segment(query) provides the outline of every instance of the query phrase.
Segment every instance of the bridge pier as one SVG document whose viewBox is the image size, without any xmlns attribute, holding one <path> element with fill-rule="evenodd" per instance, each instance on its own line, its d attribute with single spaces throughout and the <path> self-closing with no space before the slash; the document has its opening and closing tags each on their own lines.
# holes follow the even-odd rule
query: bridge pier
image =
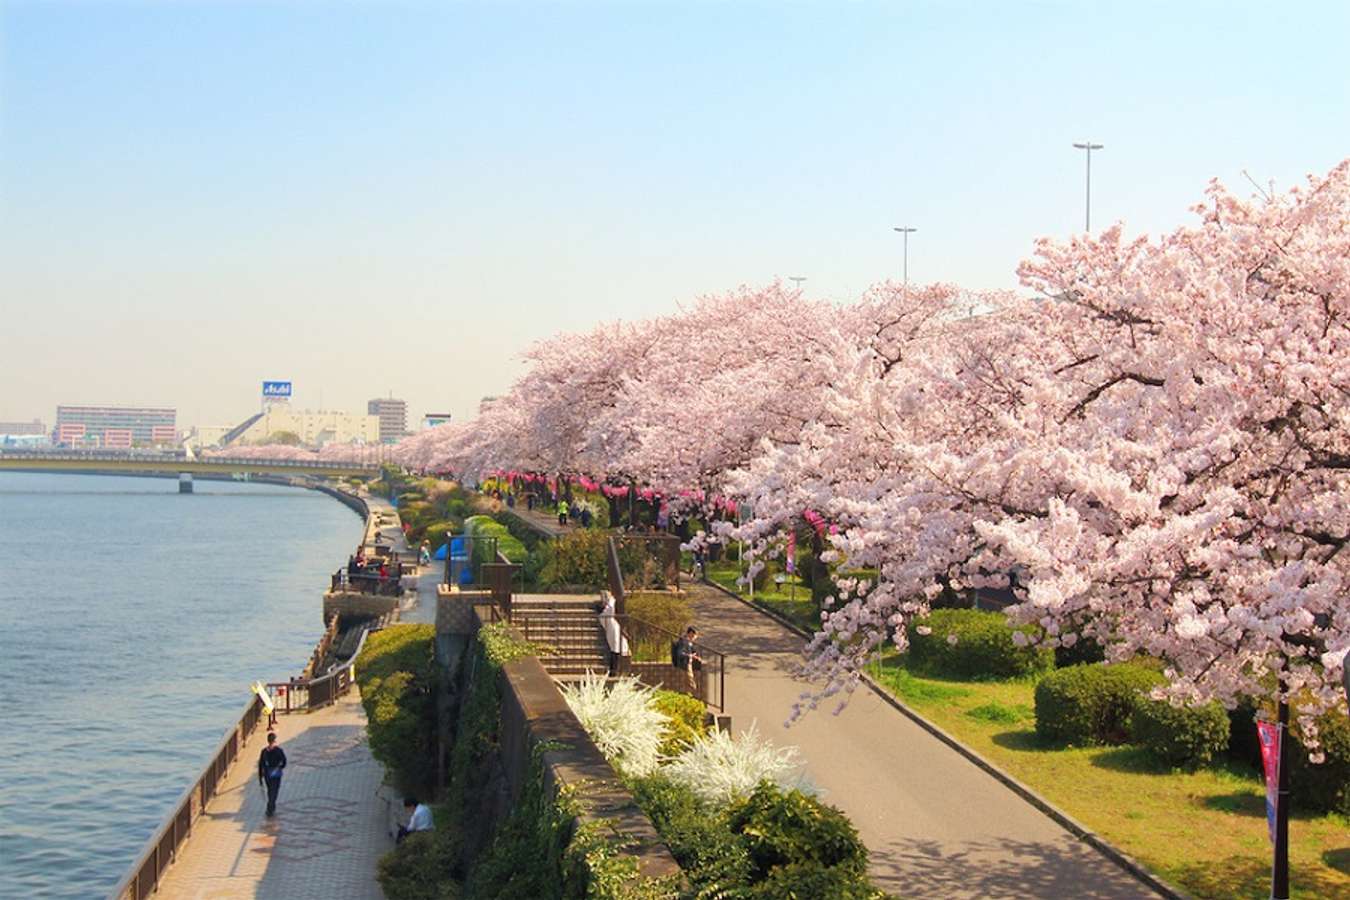
<svg viewBox="0 0 1350 900">
<path fill-rule="evenodd" d="M 179 494 L 193 494 L 193 478 L 191 473 L 187 472 L 183 472 L 179 474 Z"/>
</svg>

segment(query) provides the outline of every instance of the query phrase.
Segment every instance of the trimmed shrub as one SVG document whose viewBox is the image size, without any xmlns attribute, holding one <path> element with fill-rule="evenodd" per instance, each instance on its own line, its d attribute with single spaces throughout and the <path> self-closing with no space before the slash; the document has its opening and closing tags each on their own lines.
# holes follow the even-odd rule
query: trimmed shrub
<svg viewBox="0 0 1350 900">
<path fill-rule="evenodd" d="M 666 716 L 668 720 L 660 750 L 662 757 L 672 757 L 692 746 L 694 742 L 707 734 L 706 708 L 703 702 L 693 696 L 668 690 L 659 689 L 654 692 L 653 699 L 656 710 Z"/>
<path fill-rule="evenodd" d="M 1162 683 L 1162 675 L 1155 669 L 1138 662 L 1116 664 L 1086 664 L 1053 671 L 1041 679 L 1035 690 L 1036 733 L 1043 739 L 1070 744 L 1115 744 L 1127 742 L 1129 735 L 1128 727 L 1137 696 Z"/>
<path fill-rule="evenodd" d="M 774 869 L 804 864 L 839 870 L 860 880 L 864 877 L 868 853 L 855 828 L 845 815 L 835 808 L 797 790 L 783 791 L 768 782 L 759 784 L 748 797 L 728 809 L 728 828 L 745 842 L 757 881 L 769 877 Z"/>
<path fill-rule="evenodd" d="M 670 642 L 675 639 L 670 635 L 681 635 L 687 626 L 693 622 L 693 612 L 685 595 L 656 591 L 641 591 L 628 594 L 625 600 L 626 612 L 630 619 L 628 630 L 632 640 L 633 659 L 640 661 L 668 661 L 670 657 Z"/>
<path fill-rule="evenodd" d="M 488 515 L 475 515 L 466 520 L 464 524 L 466 534 L 479 538 L 496 538 L 496 551 L 514 563 L 524 563 L 528 554 L 523 544 L 508 531 L 506 527 Z M 490 545 L 484 541 L 475 543 L 473 553 L 475 563 L 496 562 L 490 551 Z"/>
<path fill-rule="evenodd" d="M 436 831 L 413 833 L 378 860 L 377 876 L 386 900 L 454 900 L 460 896 L 459 885 L 450 874 L 455 862 L 453 833 L 441 823 Z"/>
<path fill-rule="evenodd" d="M 440 675 L 434 659 L 434 625 L 393 625 L 369 635 L 356 662 L 356 675 L 366 716 L 371 754 L 386 766 L 390 780 L 402 793 L 429 796 L 434 786 L 437 725 L 436 697 Z"/>
<path fill-rule="evenodd" d="M 1051 649 L 1016 645 L 1013 640 L 1014 630 L 1004 614 L 970 609 L 940 609 L 914 621 L 909 630 L 910 656 L 918 670 L 951 678 L 1010 678 L 1047 670 L 1054 664 Z M 930 629 L 928 634 L 921 633 L 920 628 Z"/>
<path fill-rule="evenodd" d="M 422 538 L 428 541 L 433 553 L 446 542 L 448 536 L 457 533 L 462 527 L 462 523 L 451 520 L 434 522 L 426 526 L 422 533 Z"/>
<path fill-rule="evenodd" d="M 1290 735 L 1293 740 L 1285 744 L 1290 762 L 1289 781 L 1294 807 L 1300 810 L 1338 813 L 1350 816 L 1350 718 L 1340 710 L 1329 711 L 1316 720 L 1320 749 L 1325 758 L 1320 764 L 1311 762 L 1303 741 L 1302 727 L 1298 724 L 1296 710 L 1290 709 Z"/>
<path fill-rule="evenodd" d="M 828 868 L 812 863 L 786 865 L 773 869 L 764 880 L 753 886 L 744 896 L 753 900 L 850 900 L 876 900 L 885 896 L 854 871 L 845 867 Z"/>
<path fill-rule="evenodd" d="M 1229 739 L 1229 721 L 1227 713 L 1219 703 L 1212 702 L 1198 706 L 1174 706 L 1166 700 L 1154 700 L 1142 693 L 1136 699 L 1129 728 L 1133 741 L 1142 745 L 1163 762 L 1171 766 L 1193 768 L 1208 764 L 1215 755 L 1227 747 Z"/>
<path fill-rule="evenodd" d="M 736 896 L 731 892 L 750 883 L 753 868 L 746 845 L 728 830 L 725 817 L 720 810 L 701 800 L 689 789 L 659 774 L 634 782 L 631 787 L 637 803 L 649 817 L 689 881 L 693 897 Z"/>
<path fill-rule="evenodd" d="M 552 554 L 540 573 L 540 584 L 547 586 L 582 586 L 598 590 L 607 586 L 607 570 L 608 533 L 595 529 L 577 529 L 552 542 Z"/>
<path fill-rule="evenodd" d="M 1060 646 L 1054 648 L 1054 662 L 1056 668 L 1064 668 L 1075 665 L 1105 661 L 1105 649 L 1092 638 L 1080 637 L 1072 646 L 1066 647 Z"/>
</svg>

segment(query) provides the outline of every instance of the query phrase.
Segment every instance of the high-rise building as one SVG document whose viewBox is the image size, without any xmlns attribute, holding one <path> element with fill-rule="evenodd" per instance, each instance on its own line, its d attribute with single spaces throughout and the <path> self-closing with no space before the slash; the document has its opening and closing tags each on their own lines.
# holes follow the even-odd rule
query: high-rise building
<svg viewBox="0 0 1350 900">
<path fill-rule="evenodd" d="M 80 438 L 84 443 L 92 443 L 96 440 L 100 446 L 109 446 L 108 432 L 114 432 L 111 439 L 119 445 L 124 441 L 122 431 L 130 431 L 132 444 L 155 444 L 157 436 L 163 442 L 164 436 L 176 430 L 176 410 L 169 408 L 94 406 L 58 406 L 56 422 L 57 441 L 68 445 L 77 430 L 70 426 L 84 426 Z"/>
<path fill-rule="evenodd" d="M 407 435 L 407 406 L 405 400 L 390 398 L 371 399 L 368 403 L 368 414 L 379 418 L 379 440 L 383 443 L 395 443 Z"/>
</svg>

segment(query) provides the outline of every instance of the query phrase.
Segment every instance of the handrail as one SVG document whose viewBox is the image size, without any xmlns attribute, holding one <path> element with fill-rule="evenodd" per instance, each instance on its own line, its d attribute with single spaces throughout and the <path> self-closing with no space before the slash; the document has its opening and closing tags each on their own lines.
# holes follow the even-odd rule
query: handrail
<svg viewBox="0 0 1350 900">
<path fill-rule="evenodd" d="M 379 466 L 363 462 L 345 462 L 330 460 L 305 460 L 215 456 L 208 456 L 191 459 L 180 453 L 158 453 L 146 451 L 95 451 L 60 450 L 55 451 L 14 448 L 0 449 L 0 457 L 39 461 L 50 460 L 70 461 L 175 463 L 237 465 L 256 467 L 300 468 L 345 472 L 349 471 L 374 472 L 379 470 Z"/>
<path fill-rule="evenodd" d="M 716 707 L 719 712 L 725 712 L 725 690 L 726 654 L 702 642 L 695 642 L 692 647 L 704 666 L 695 670 L 693 690 L 687 683 L 687 674 L 682 682 L 678 673 L 686 672 L 669 663 L 651 661 L 625 660 L 622 664 L 639 674 L 655 665 L 660 683 L 653 686 L 692 694 L 710 707 Z M 682 636 L 647 621 L 626 615 L 616 615 L 623 644 L 631 651 L 635 651 L 640 639 L 647 643 L 651 636 L 660 636 L 662 643 L 678 641 Z M 709 692 L 709 671 L 715 690 Z M 663 671 L 664 667 L 671 670 L 669 676 Z"/>
<path fill-rule="evenodd" d="M 229 767 L 237 758 L 243 746 L 264 717 L 262 699 L 255 696 L 248 704 L 240 718 L 223 738 L 211 760 L 196 780 L 186 789 L 172 809 L 146 843 L 127 873 L 109 896 L 110 900 L 142 900 L 156 890 L 161 876 L 176 856 L 178 850 L 190 834 L 193 821 L 200 816 L 209 801 L 213 798 Z"/>
<path fill-rule="evenodd" d="M 333 668 L 322 676 L 294 679 L 287 682 L 269 682 L 266 686 L 274 698 L 276 713 L 289 713 L 307 711 L 333 703 L 348 692 L 354 680 L 353 673 L 356 661 L 370 632 L 379 629 L 363 624 L 360 639 L 350 658 L 344 663 Z M 292 701 L 297 689 L 305 692 L 305 703 L 303 707 L 293 706 Z M 284 695 L 285 699 L 284 708 L 279 701 Z M 316 694 L 319 699 L 316 703 Z"/>
</svg>

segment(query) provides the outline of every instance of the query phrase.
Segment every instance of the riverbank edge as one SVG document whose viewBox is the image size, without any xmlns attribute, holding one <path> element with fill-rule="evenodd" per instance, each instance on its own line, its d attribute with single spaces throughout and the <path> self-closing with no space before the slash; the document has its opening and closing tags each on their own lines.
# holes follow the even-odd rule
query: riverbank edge
<svg viewBox="0 0 1350 900">
<path fill-rule="evenodd" d="M 109 900 L 126 900 L 132 886 L 144 868 L 148 859 L 174 831 L 178 827 L 183 809 L 188 809 L 190 819 L 190 801 L 205 777 L 215 769 L 224 745 L 238 734 L 240 747 L 257 723 L 240 736 L 240 730 L 259 701 L 256 697 L 245 707 L 244 713 L 224 734 L 215 753 L 170 808 L 158 827 L 153 831 L 124 873 L 114 889 L 107 896 Z M 301 482 L 285 478 L 262 475 L 254 476 L 251 480 L 274 485 L 312 490 L 326 495 L 346 506 L 362 518 L 364 526 L 362 537 L 363 542 L 370 529 L 373 515 L 370 506 L 362 496 L 330 484 L 315 481 Z M 185 836 L 182 841 L 176 841 L 170 855 L 170 862 L 157 874 L 156 881 L 176 858 L 178 849 L 188 840 Z M 217 780 L 223 780 L 229 769 L 240 760 L 236 756 L 226 767 L 213 773 Z M 187 831 L 190 836 L 190 820 Z"/>
</svg>

